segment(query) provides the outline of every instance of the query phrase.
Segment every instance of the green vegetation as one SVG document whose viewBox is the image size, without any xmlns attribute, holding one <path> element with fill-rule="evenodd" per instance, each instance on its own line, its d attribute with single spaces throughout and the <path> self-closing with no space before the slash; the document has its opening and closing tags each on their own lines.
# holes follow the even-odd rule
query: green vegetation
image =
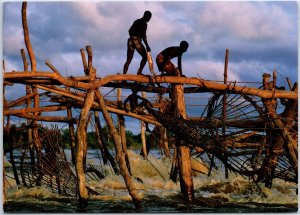
<svg viewBox="0 0 300 215">
<path fill-rule="evenodd" d="M 140 149 L 141 147 L 141 135 L 139 134 L 134 134 L 130 131 L 126 131 L 126 135 L 127 145 L 128 148 L 136 148 Z M 95 132 L 93 131 L 89 131 L 91 132 L 87 132 L 88 148 L 95 149 L 99 148 L 97 141 L 97 137 Z M 102 127 L 102 132 L 105 143 L 108 148 L 113 148 L 114 146 L 113 140 L 108 130 L 107 126 L 106 125 L 103 129 Z M 63 130 L 62 131 L 62 144 L 64 148 L 70 148 L 70 134 L 69 129 L 65 129 Z"/>
<path fill-rule="evenodd" d="M 28 136 L 27 132 L 28 126 L 25 125 L 27 124 L 22 124 L 19 128 L 15 125 L 11 125 L 10 129 L 9 134 L 4 131 L 3 138 L 3 148 L 5 152 L 10 149 L 9 148 L 9 143 L 12 143 L 12 147 L 15 148 L 20 147 L 20 145 L 28 144 Z M 139 149 L 141 148 L 141 135 L 139 134 L 134 134 L 130 131 L 126 131 L 126 135 L 127 145 L 128 148 Z M 94 149 L 98 149 L 99 147 L 97 141 L 97 137 L 95 132 L 93 131 L 89 131 L 91 132 L 87 132 L 88 146 L 88 148 Z M 104 126 L 101 131 L 102 132 L 105 143 L 108 148 L 114 148 L 114 146 L 112 138 L 110 134 L 107 126 Z M 64 148 L 70 148 L 70 133 L 69 129 L 65 129 L 61 130 L 61 138 L 62 136 L 61 145 Z M 43 129 L 39 127 L 40 131 Z"/>
</svg>

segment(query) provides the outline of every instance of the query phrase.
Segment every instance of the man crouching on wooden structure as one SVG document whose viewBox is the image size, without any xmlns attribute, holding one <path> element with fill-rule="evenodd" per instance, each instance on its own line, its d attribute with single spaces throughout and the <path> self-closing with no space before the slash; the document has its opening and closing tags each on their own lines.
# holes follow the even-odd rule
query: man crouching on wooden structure
<svg viewBox="0 0 300 215">
<path fill-rule="evenodd" d="M 159 71 L 161 71 L 164 76 L 164 74 L 167 76 L 184 76 L 182 73 L 182 64 L 181 60 L 182 58 L 182 54 L 187 51 L 189 45 L 188 42 L 184 41 L 181 41 L 180 46 L 177 46 L 169 47 L 164 50 L 159 54 L 157 56 L 156 61 Z M 178 67 L 177 69 L 171 61 L 172 58 L 176 58 L 174 57 L 178 57 Z"/>
</svg>

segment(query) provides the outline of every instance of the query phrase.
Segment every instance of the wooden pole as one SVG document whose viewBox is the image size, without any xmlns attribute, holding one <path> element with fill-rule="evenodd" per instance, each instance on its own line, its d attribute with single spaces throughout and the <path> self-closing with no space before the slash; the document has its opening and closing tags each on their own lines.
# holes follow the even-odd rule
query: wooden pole
<svg viewBox="0 0 300 215">
<path fill-rule="evenodd" d="M 167 130 L 166 128 L 162 128 L 162 137 L 161 137 L 163 142 L 165 153 L 166 157 L 168 157 L 169 159 L 170 155 L 169 147 L 168 143 L 169 145 Z"/>
<path fill-rule="evenodd" d="M 13 146 L 13 142 L 14 142 L 12 137 L 13 135 L 12 133 L 11 135 L 10 122 L 10 118 L 8 115 L 7 119 L 7 123 L 5 127 L 5 132 L 8 138 L 9 152 L 10 157 L 10 161 L 12 165 L 13 170 L 13 174 L 17 185 L 20 185 L 20 181 L 18 176 L 15 162 L 14 157 L 13 150 L 14 150 Z"/>
<path fill-rule="evenodd" d="M 86 135 L 87 127 L 87 123 L 89 115 L 89 112 L 94 100 L 94 90 L 93 90 L 86 92 L 86 97 L 84 103 L 84 105 L 81 112 L 77 129 L 77 135 L 76 158 L 76 171 L 78 180 L 79 200 L 79 206 L 84 209 L 87 205 L 88 201 L 88 192 L 86 187 L 85 176 L 85 158 L 87 147 L 87 133 Z M 96 71 L 90 63 L 88 68 L 89 70 L 90 83 L 93 83 L 95 81 Z M 86 47 L 88 53 L 89 59 L 92 58 L 92 51 L 90 46 Z M 88 61 L 91 63 L 91 60 Z"/>
<path fill-rule="evenodd" d="M 21 113 L 19 114 L 15 114 L 15 116 L 21 117 L 27 119 L 42 121 L 49 122 L 56 122 L 71 123 L 69 122 L 76 124 L 78 120 L 73 118 L 74 119 L 70 119 L 67 117 L 50 116 L 36 116 L 32 114 Z"/>
<path fill-rule="evenodd" d="M 194 197 L 193 178 L 192 179 L 191 161 L 190 150 L 189 146 L 182 146 L 180 138 L 181 137 L 175 136 L 176 140 L 176 145 L 178 156 L 178 163 L 179 171 L 180 183 L 181 191 L 188 200 L 189 201 L 193 201 Z M 174 96 L 172 99 L 176 109 L 177 107 L 177 117 L 181 116 L 185 119 L 187 118 L 185 106 L 184 94 L 183 85 L 178 84 L 172 86 L 173 96 Z"/>
<path fill-rule="evenodd" d="M 264 105 L 267 113 L 270 119 L 272 120 L 273 126 L 279 128 L 279 131 L 273 130 L 273 132 L 267 132 L 267 138 L 271 143 L 267 150 L 267 156 L 264 161 L 261 170 L 259 177 L 260 180 L 265 178 L 268 180 L 265 180 L 266 186 L 271 187 L 274 176 L 274 172 L 276 167 L 278 158 L 283 152 L 283 145 L 285 144 L 288 160 L 289 158 L 290 163 L 296 174 L 298 174 L 298 160 L 297 155 L 298 153 L 296 148 L 297 144 L 297 140 L 290 135 L 289 130 L 289 121 L 285 125 L 282 121 L 280 116 L 276 114 L 277 103 L 276 99 L 262 99 Z M 271 77 L 268 73 L 263 75 L 263 86 L 264 90 L 274 91 L 276 86 L 276 70 L 273 73 L 273 80 L 271 83 L 270 78 Z M 291 113 L 297 111 L 297 103 L 290 99 L 285 109 L 281 116 L 289 118 L 294 119 L 295 115 Z"/>
<path fill-rule="evenodd" d="M 71 87 L 75 87 L 81 89 L 94 89 L 105 85 L 111 82 L 130 81 L 135 81 L 141 83 L 158 83 L 181 84 L 194 85 L 199 87 L 196 89 L 202 89 L 207 91 L 219 91 L 221 92 L 227 90 L 232 93 L 239 94 L 254 95 L 265 99 L 270 98 L 275 98 L 298 99 L 298 93 L 281 90 L 275 90 L 275 93 L 255 88 L 236 85 L 237 84 L 226 85 L 222 83 L 217 83 L 213 81 L 208 81 L 203 79 L 197 78 L 166 76 L 162 77 L 158 76 L 154 79 L 153 77 L 132 75 L 131 74 L 121 75 L 109 75 L 102 78 L 96 81 L 92 85 L 88 83 L 72 78 L 66 78 L 58 74 L 51 72 L 46 72 L 36 71 L 34 74 L 17 71 L 7 72 L 3 74 L 4 81 L 13 81 L 16 83 L 25 83 L 27 79 L 42 78 L 49 78 L 54 81 L 56 81 L 63 85 Z"/>
<path fill-rule="evenodd" d="M 142 147 L 143 157 L 145 158 L 147 157 L 147 153 L 146 138 L 146 126 L 145 122 L 141 121 L 140 120 L 141 124 L 141 135 Z M 145 98 L 146 98 L 146 93 L 144 92 L 142 92 L 142 97 Z"/>
<path fill-rule="evenodd" d="M 74 124 L 70 122 L 69 123 L 69 128 L 70 138 L 71 154 L 71 160 L 74 165 L 75 165 L 76 161 L 75 152 L 76 143 L 75 132 Z M 72 109 L 73 108 L 69 107 L 67 109 L 67 116 L 71 121 L 73 117 L 72 114 Z M 67 90 L 70 91 L 70 89 L 71 88 L 67 87 Z"/>
<path fill-rule="evenodd" d="M 25 106 L 28 108 L 30 108 L 31 98 L 35 96 L 35 95 L 31 93 L 31 88 L 27 84 L 26 89 L 26 96 L 23 96 L 13 101 L 9 102 L 4 102 L 4 109 L 9 108 L 11 108 L 22 105 L 24 103 L 28 104 Z M 29 87 L 28 89 L 27 86 Z"/>
<path fill-rule="evenodd" d="M 131 169 L 130 162 L 127 149 L 126 136 L 125 123 L 125 119 L 124 115 L 120 114 L 117 115 L 118 119 L 118 123 L 119 131 L 120 140 L 122 145 L 123 151 L 125 155 L 126 164 L 129 172 L 131 175 Z M 123 109 L 122 94 L 122 90 L 123 89 L 119 88 L 117 90 L 117 105 L 118 109 Z"/>
<path fill-rule="evenodd" d="M 30 156 L 31 166 L 33 167 L 35 164 L 34 150 L 33 137 L 33 132 L 32 128 L 28 128 L 28 140 L 29 144 Z M 26 100 L 26 107 L 27 109 L 30 108 L 31 102 L 31 97 L 34 96 L 35 98 L 35 96 L 32 92 L 32 87 L 31 87 L 28 85 L 26 85 L 26 97 L 28 97 Z M 26 56 L 24 49 L 21 49 L 21 54 L 23 61 L 24 71 L 27 72 L 28 70 L 28 64 Z M 27 123 L 29 126 L 32 122 L 32 120 L 28 119 L 27 118 Z"/>
<path fill-rule="evenodd" d="M 26 12 L 27 6 L 27 2 L 23 2 L 22 5 L 22 11 L 21 9 L 22 15 L 22 21 L 24 37 L 25 44 L 27 49 L 31 64 L 31 70 L 34 74 L 36 71 L 36 62 L 34 53 L 30 40 L 28 27 L 27 20 L 27 16 Z M 32 125 L 33 123 L 33 133 L 32 131 L 33 140 L 37 153 L 37 162 L 40 163 L 41 155 L 41 148 L 42 148 L 38 132 L 38 124 L 37 120 L 33 120 Z M 35 94 L 34 99 L 34 107 L 37 108 L 39 107 L 39 95 L 36 87 L 32 86 L 32 92 Z M 34 114 L 36 118 L 39 114 L 40 113 L 36 112 Z M 40 185 L 40 181 L 37 181 L 37 185 Z"/>
<path fill-rule="evenodd" d="M 102 131 L 102 127 L 99 119 L 99 115 L 98 111 L 94 111 L 95 120 L 96 126 L 96 132 L 98 133 L 100 140 L 99 145 L 101 141 L 101 145 L 100 148 L 101 150 L 101 154 L 103 149 L 103 155 L 102 153 L 103 159 L 103 161 L 106 165 L 108 159 L 115 173 L 115 174 L 119 174 L 119 170 L 118 170 L 117 166 L 113 157 L 110 153 L 106 146 L 104 138 Z M 104 148 L 101 149 L 101 147 L 102 147 Z M 105 161 L 104 159 L 105 157 Z"/>
<path fill-rule="evenodd" d="M 156 121 L 153 117 L 149 116 L 145 117 L 146 116 L 141 116 L 131 112 L 126 112 L 125 110 L 121 110 L 113 107 L 108 106 L 106 107 L 108 111 L 113 113 L 120 114 L 127 116 L 133 117 L 155 125 L 162 125 Z M 76 100 L 79 101 L 83 102 L 84 98 L 81 96 L 75 95 L 74 93 L 70 94 L 70 93 L 65 91 L 61 89 L 56 88 L 52 88 L 44 86 L 38 85 L 37 87 L 41 89 L 46 90 L 50 92 L 56 93 Z M 97 110 L 101 110 L 98 103 L 94 102 L 93 104 L 93 108 L 98 107 L 100 108 Z"/>
<path fill-rule="evenodd" d="M 226 90 L 223 95 L 223 105 L 222 114 L 222 118 L 223 124 L 226 120 L 227 116 L 227 97 Z M 225 59 L 224 74 L 224 84 L 227 84 L 227 80 L 228 66 L 228 59 L 229 51 L 230 50 L 226 49 Z M 227 166 L 225 166 L 225 178 L 228 179 L 229 175 Z M 226 133 L 226 127 L 224 123 L 224 126 L 222 128 L 222 136 L 224 137 Z M 227 160 L 227 156 L 225 159 Z"/>
<path fill-rule="evenodd" d="M 106 165 L 108 161 L 108 159 L 104 150 L 104 143 L 103 143 L 101 138 L 100 135 L 101 129 L 101 125 L 98 124 L 100 124 L 99 115 L 98 111 L 94 111 L 95 128 L 96 138 L 97 138 L 97 142 L 99 146 L 100 151 L 101 151 L 103 163 Z"/>
<path fill-rule="evenodd" d="M 286 79 L 290 90 L 292 90 L 293 86 L 292 88 L 292 84 L 289 78 L 287 76 Z"/>
<path fill-rule="evenodd" d="M 110 130 L 111 135 L 112 135 L 116 152 L 116 159 L 119 165 L 120 171 L 121 174 L 124 179 L 125 183 L 130 195 L 131 196 L 136 208 L 138 209 L 141 207 L 140 202 L 140 198 L 132 180 L 131 176 L 126 164 L 125 156 L 122 145 L 120 141 L 120 138 L 115 127 L 106 107 L 105 104 L 103 97 L 99 91 L 95 91 L 96 96 L 100 106 L 102 110 L 102 113 Z"/>
<path fill-rule="evenodd" d="M 68 108 L 65 106 L 58 106 L 54 105 L 56 106 L 49 106 L 34 108 L 18 109 L 5 110 L 4 113 L 4 115 L 13 115 L 25 113 L 34 112 L 49 112 L 56 111 L 65 110 Z"/>
</svg>

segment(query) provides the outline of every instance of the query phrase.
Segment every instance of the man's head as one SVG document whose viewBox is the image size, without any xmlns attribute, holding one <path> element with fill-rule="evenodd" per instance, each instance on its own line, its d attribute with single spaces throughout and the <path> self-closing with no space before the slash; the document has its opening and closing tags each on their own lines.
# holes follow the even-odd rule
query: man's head
<svg viewBox="0 0 300 215">
<path fill-rule="evenodd" d="M 133 88 L 131 90 L 133 94 L 137 94 L 138 92 L 138 90 Z"/>
<path fill-rule="evenodd" d="M 180 49 L 182 52 L 186 52 L 189 46 L 188 42 L 186 41 L 181 41 L 180 45 Z"/>
<path fill-rule="evenodd" d="M 149 11 L 145 11 L 143 17 L 143 19 L 147 22 L 151 19 L 152 15 L 153 14 Z"/>
</svg>

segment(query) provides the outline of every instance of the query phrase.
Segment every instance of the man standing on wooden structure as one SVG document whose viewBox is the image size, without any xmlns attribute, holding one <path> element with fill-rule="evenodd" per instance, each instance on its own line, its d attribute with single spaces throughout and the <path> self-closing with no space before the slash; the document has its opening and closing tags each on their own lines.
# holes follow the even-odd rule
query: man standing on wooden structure
<svg viewBox="0 0 300 215">
<path fill-rule="evenodd" d="M 123 74 L 127 74 L 128 69 L 129 65 L 130 64 L 134 54 L 135 49 L 142 57 L 142 61 L 141 59 L 140 67 L 138 70 L 137 75 L 142 75 L 142 71 L 147 61 L 147 52 L 150 52 L 151 50 L 148 44 L 147 39 L 146 33 L 147 29 L 147 21 L 148 23 L 151 18 L 152 14 L 150 11 L 145 11 L 143 17 L 134 21 L 133 25 L 130 27 L 129 32 L 130 38 L 128 39 L 127 48 L 127 60 L 124 66 L 123 70 Z M 142 39 L 144 43 L 146 47 L 146 49 L 142 43 Z"/>
<path fill-rule="evenodd" d="M 160 71 L 167 76 L 183 76 L 182 71 L 182 64 L 181 60 L 182 58 L 182 54 L 187 51 L 189 45 L 188 42 L 184 41 L 181 41 L 180 46 L 175 46 L 169 47 L 164 50 L 159 54 L 157 56 L 156 61 L 159 71 Z M 178 57 L 178 67 L 177 69 L 171 61 L 172 58 L 176 58 L 174 57 Z"/>
</svg>

